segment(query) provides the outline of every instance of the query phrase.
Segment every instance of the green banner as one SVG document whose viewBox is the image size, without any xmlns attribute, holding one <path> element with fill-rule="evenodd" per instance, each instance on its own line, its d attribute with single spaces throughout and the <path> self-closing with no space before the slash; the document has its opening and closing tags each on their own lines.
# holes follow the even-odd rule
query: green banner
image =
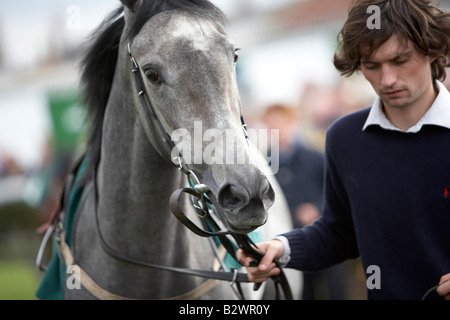
<svg viewBox="0 0 450 320">
<path fill-rule="evenodd" d="M 61 91 L 57 92 L 52 92 L 48 94 L 48 102 L 50 114 L 53 126 L 53 131 L 55 147 L 58 151 L 71 149 L 75 149 L 79 143 L 84 132 L 84 115 L 81 106 L 81 101 L 79 93 L 75 91 Z"/>
</svg>

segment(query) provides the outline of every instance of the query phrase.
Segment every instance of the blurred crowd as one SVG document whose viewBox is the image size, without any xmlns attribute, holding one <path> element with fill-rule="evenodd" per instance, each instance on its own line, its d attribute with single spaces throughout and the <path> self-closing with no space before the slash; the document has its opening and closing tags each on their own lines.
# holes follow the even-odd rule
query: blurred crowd
<svg viewBox="0 0 450 320">
<path fill-rule="evenodd" d="M 14 157 L 4 151 L 0 150 L 0 178 L 12 175 L 20 174 L 22 171 L 22 169 L 20 165 L 14 158 Z"/>
<path fill-rule="evenodd" d="M 41 166 L 34 168 L 23 167 L 14 157 L 4 151 L 0 151 L 0 215 L 5 210 L 10 210 L 11 206 L 17 206 L 21 203 L 25 204 L 32 215 L 28 218 L 32 220 L 36 227 L 46 222 L 50 214 L 58 201 L 64 179 L 73 161 L 73 151 L 63 151 L 55 149 L 50 140 L 47 144 L 43 146 Z"/>
</svg>

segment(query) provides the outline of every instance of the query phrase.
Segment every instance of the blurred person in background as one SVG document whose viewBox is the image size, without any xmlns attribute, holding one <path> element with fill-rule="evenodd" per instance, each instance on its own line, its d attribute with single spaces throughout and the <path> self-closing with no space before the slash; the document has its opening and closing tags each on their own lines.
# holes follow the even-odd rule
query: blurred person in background
<svg viewBox="0 0 450 320">
<path fill-rule="evenodd" d="M 328 127 L 338 118 L 342 115 L 341 110 L 339 96 L 330 87 L 309 83 L 304 86 L 299 108 L 300 108 L 304 122 L 305 139 L 317 150 L 324 151 L 325 134 Z"/>
<path fill-rule="evenodd" d="M 310 224 L 316 220 L 320 215 L 320 210 L 322 202 L 323 175 L 324 169 L 322 154 L 306 146 L 302 141 L 297 116 L 297 109 L 281 104 L 273 104 L 266 109 L 262 117 L 263 122 L 268 130 L 279 130 L 279 138 L 278 142 L 279 154 L 279 167 L 277 172 L 275 172 L 275 176 L 283 189 L 289 206 L 291 210 L 294 227 L 302 227 Z"/>
<path fill-rule="evenodd" d="M 258 248 L 265 254 L 258 267 L 248 267 L 251 259 L 238 251 L 239 261 L 247 267 L 251 281 L 260 282 L 280 272 L 273 262 L 274 258 L 287 267 L 303 270 L 320 270 L 345 260 L 360 257 L 367 277 L 368 299 L 401 299 L 450 298 L 450 188 L 450 171 L 447 166 L 450 155 L 450 93 L 440 81 L 445 79 L 445 68 L 450 66 L 450 13 L 440 9 L 428 0 L 355 0 L 351 5 L 348 17 L 341 31 L 339 48 L 334 57 L 334 65 L 346 77 L 360 70 L 378 95 L 372 106 L 341 118 L 332 125 L 327 133 L 325 160 L 326 164 L 323 213 L 311 226 L 294 230 L 268 242 L 258 244 Z M 371 17 L 368 13 L 375 5 L 379 9 L 380 28 L 368 23 Z"/>
<path fill-rule="evenodd" d="M 302 89 L 302 95 L 300 101 L 299 106 L 303 121 L 302 126 L 305 138 L 313 148 L 322 152 L 324 151 L 326 132 L 332 123 L 342 116 L 361 109 L 362 107 L 370 104 L 373 100 L 372 95 L 368 97 L 365 93 L 369 89 L 366 84 L 362 83 L 363 79 L 352 79 L 352 81 L 345 81 L 341 80 L 333 86 L 327 85 L 311 83 L 307 83 Z"/>
<path fill-rule="evenodd" d="M 0 178 L 12 175 L 16 175 L 22 173 L 22 170 L 20 166 L 16 160 L 11 156 L 5 152 L 0 151 Z"/>
<path fill-rule="evenodd" d="M 278 148 L 279 152 L 279 167 L 275 175 L 284 193 L 291 212 L 294 227 L 299 228 L 310 225 L 319 218 L 322 205 L 322 197 L 324 166 L 323 154 L 305 145 L 301 138 L 298 115 L 298 109 L 284 104 L 271 104 L 265 111 L 262 117 L 263 122 L 268 130 L 279 130 Z M 303 300 L 309 300 L 324 299 L 341 300 L 346 298 L 345 267 L 339 265 L 320 272 L 303 272 Z"/>
</svg>

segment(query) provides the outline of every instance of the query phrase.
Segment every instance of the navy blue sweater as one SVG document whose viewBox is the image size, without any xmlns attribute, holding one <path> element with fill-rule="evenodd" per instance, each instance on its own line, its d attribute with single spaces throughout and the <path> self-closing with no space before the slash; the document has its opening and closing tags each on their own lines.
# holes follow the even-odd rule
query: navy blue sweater
<svg viewBox="0 0 450 320">
<path fill-rule="evenodd" d="M 381 289 L 368 289 L 368 299 L 420 299 L 429 288 L 438 284 L 441 276 L 450 272 L 450 130 L 443 127 L 426 125 L 417 133 L 407 133 L 385 130 L 376 125 L 361 131 L 369 113 L 368 108 L 339 119 L 328 131 L 326 143 L 326 165 L 323 215 L 313 225 L 284 234 L 288 238 L 291 248 L 291 260 L 287 267 L 308 271 L 316 271 L 350 258 L 360 257 L 365 271 L 371 264 L 380 267 Z"/>
</svg>

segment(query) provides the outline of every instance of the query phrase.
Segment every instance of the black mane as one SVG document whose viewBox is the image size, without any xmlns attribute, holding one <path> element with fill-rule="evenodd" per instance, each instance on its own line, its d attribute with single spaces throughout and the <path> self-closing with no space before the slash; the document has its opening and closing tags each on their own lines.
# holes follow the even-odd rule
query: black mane
<svg viewBox="0 0 450 320">
<path fill-rule="evenodd" d="M 90 44 L 81 62 L 81 77 L 84 100 L 87 111 L 86 119 L 89 124 L 87 147 L 90 155 L 85 177 L 86 179 L 91 176 L 100 159 L 100 153 L 102 136 L 103 120 L 113 81 L 118 54 L 120 41 L 125 24 L 124 14 L 124 8 L 122 5 L 110 14 L 93 33 Z M 202 17 L 206 17 L 218 23 L 225 24 L 226 18 L 220 10 L 207 0 L 143 0 L 141 6 L 136 14 L 134 22 L 127 37 L 132 40 L 139 32 L 145 23 L 153 16 L 164 11 L 175 9 L 181 9 Z"/>
</svg>

